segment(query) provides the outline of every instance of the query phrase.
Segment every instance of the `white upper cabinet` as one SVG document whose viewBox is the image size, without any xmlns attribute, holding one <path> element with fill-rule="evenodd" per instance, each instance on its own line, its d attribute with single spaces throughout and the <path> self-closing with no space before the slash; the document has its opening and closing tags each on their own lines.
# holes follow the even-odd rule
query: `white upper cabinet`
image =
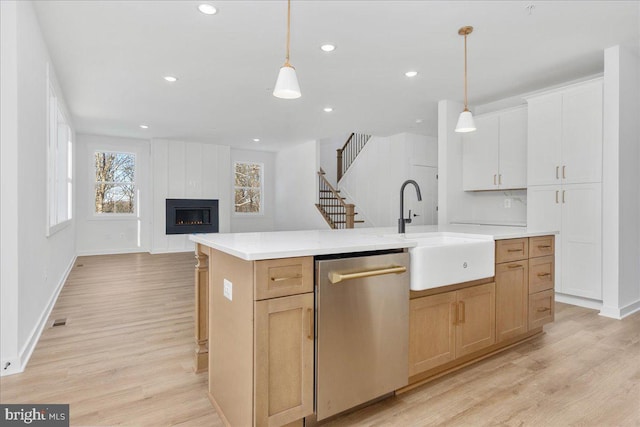
<svg viewBox="0 0 640 427">
<path fill-rule="evenodd" d="M 526 158 L 527 134 L 527 116 L 526 107 L 519 107 L 514 109 L 482 115 L 475 118 L 477 131 L 463 135 L 463 190 L 470 191 L 512 189 L 519 189 L 526 188 L 526 172 L 527 162 Z"/>
<path fill-rule="evenodd" d="M 528 99 L 528 116 L 529 122 L 528 139 L 527 186 L 573 183 L 601 182 L 602 171 L 602 80 L 598 79 L 547 94 Z"/>
</svg>

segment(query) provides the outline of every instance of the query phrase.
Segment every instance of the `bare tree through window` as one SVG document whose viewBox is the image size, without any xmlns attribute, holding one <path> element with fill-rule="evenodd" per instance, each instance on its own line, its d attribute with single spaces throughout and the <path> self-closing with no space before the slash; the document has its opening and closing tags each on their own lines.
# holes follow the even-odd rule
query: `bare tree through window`
<svg viewBox="0 0 640 427">
<path fill-rule="evenodd" d="M 262 196 L 262 165 L 257 163 L 237 162 L 235 166 L 235 213 L 262 213 L 262 208 L 261 202 Z"/>
<path fill-rule="evenodd" d="M 130 153 L 96 152 L 94 157 L 96 174 L 95 183 L 95 213 L 99 214 L 108 213 L 124 213 L 129 214 L 134 213 L 135 199 L 135 155 Z"/>
</svg>

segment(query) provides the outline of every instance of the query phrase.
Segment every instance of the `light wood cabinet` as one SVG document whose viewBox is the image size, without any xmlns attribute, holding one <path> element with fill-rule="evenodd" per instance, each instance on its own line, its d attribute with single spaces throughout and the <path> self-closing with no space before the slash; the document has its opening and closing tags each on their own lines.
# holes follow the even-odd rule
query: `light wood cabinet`
<svg viewBox="0 0 640 427">
<path fill-rule="evenodd" d="M 256 426 L 281 426 L 313 413 L 314 306 L 313 293 L 296 295 L 259 301 L 255 302 L 255 347 L 254 358 L 255 368 L 254 413 Z"/>
<path fill-rule="evenodd" d="M 463 135 L 463 189 L 467 191 L 519 189 L 526 188 L 526 177 L 527 115 L 526 107 L 518 107 L 513 109 L 476 116 L 477 131 Z"/>
<path fill-rule="evenodd" d="M 495 279 L 496 285 L 496 333 L 497 341 L 500 342 L 527 332 L 529 294 L 527 285 L 529 262 L 527 259 L 517 261 L 513 261 L 496 265 Z"/>
<path fill-rule="evenodd" d="M 209 255 L 209 397 L 226 425 L 281 426 L 300 420 L 313 413 L 314 316 L 313 279 L 313 257 L 252 261 L 247 261 L 211 248 Z"/>
<path fill-rule="evenodd" d="M 455 291 L 412 299 L 410 303 L 409 376 L 413 376 L 437 367 L 461 357 L 483 349 L 495 343 L 495 283 L 492 282 Z"/>
</svg>

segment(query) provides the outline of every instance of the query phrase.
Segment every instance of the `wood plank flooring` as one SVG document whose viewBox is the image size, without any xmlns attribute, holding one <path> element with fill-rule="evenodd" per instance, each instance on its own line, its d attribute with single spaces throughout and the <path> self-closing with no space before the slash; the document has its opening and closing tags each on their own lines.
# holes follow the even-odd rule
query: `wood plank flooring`
<svg viewBox="0 0 640 427">
<path fill-rule="evenodd" d="M 222 422 L 206 397 L 207 373 L 192 373 L 193 349 L 193 281 L 195 258 L 191 253 L 160 255 L 137 254 L 79 257 L 49 319 L 67 318 L 67 325 L 45 329 L 25 373 L 0 378 L 0 402 L 5 403 L 70 403 L 72 426 L 223 426 Z M 333 420 L 331 426 L 571 426 L 640 426 L 640 312 L 620 321 L 600 317 L 596 311 L 557 303 L 556 323 L 546 326 L 543 336 L 411 391 Z"/>
</svg>

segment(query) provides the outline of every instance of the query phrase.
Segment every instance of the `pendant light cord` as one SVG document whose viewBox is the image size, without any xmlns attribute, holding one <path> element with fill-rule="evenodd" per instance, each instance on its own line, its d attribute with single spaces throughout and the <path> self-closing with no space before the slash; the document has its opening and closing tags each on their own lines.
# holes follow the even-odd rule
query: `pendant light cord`
<svg viewBox="0 0 640 427">
<path fill-rule="evenodd" d="M 464 37 L 464 111 L 468 111 L 467 87 L 467 35 L 465 32 Z"/>
<path fill-rule="evenodd" d="M 286 46 L 286 59 L 285 64 L 286 66 L 290 66 L 289 62 L 290 56 L 289 51 L 290 53 L 290 30 L 291 0 L 288 0 L 288 6 L 287 25 Z"/>
</svg>

